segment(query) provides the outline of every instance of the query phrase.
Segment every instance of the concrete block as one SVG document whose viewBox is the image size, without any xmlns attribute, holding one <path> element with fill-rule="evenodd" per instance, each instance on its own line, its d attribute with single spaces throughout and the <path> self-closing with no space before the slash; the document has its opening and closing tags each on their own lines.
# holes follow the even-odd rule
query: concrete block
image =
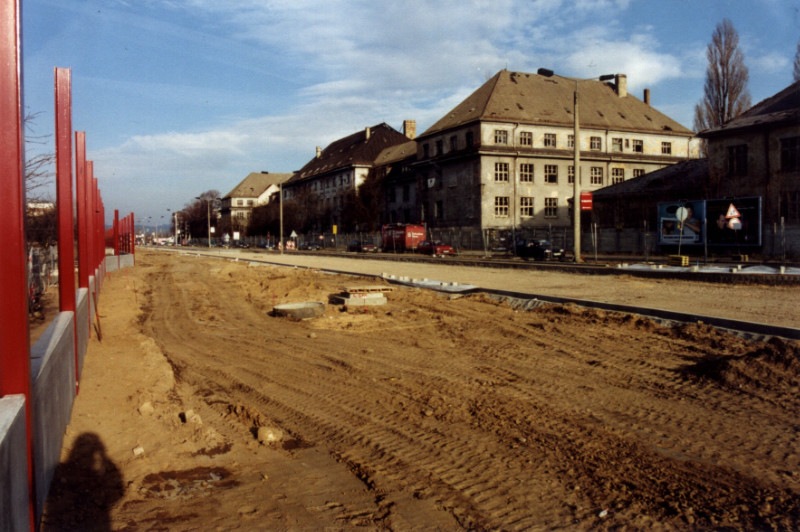
<svg viewBox="0 0 800 532">
<path fill-rule="evenodd" d="M 23 395 L 10 395 L 0 398 L 0 480 L 0 530 L 18 531 L 31 530 L 29 498 L 27 446 L 25 410 L 25 400 Z"/>
<path fill-rule="evenodd" d="M 59 463 L 64 433 L 69 422 L 75 395 L 75 351 L 74 314 L 70 312 L 60 312 L 31 350 L 31 386 L 33 402 L 32 423 L 33 421 L 36 500 L 35 514 L 37 521 L 41 517 L 44 505 L 56 468 Z"/>
<path fill-rule="evenodd" d="M 78 381 L 82 372 L 83 364 L 88 347 L 88 343 L 90 335 L 89 306 L 88 290 L 85 288 L 81 288 L 76 291 L 76 315 L 77 325 L 76 329 L 77 335 L 78 361 Z"/>
</svg>

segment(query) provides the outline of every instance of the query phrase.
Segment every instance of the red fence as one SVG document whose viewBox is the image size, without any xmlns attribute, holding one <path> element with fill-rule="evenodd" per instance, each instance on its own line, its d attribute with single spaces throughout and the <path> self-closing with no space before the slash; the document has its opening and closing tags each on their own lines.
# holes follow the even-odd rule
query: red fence
<svg viewBox="0 0 800 532">
<path fill-rule="evenodd" d="M 0 71 L 0 195 L 4 203 L 0 211 L 0 249 L 4 258 L 0 261 L 0 382 L 0 398 L 13 395 L 24 395 L 27 442 L 28 518 L 31 530 L 37 529 L 35 517 L 36 491 L 34 484 L 34 439 L 32 431 L 31 373 L 27 290 L 26 243 L 24 228 L 25 203 L 24 146 L 24 111 L 22 103 L 22 73 L 19 0 L 0 0 L 0 64 L 5 65 Z M 73 207 L 77 214 L 78 286 L 95 294 L 94 307 L 96 312 L 99 286 L 104 274 L 105 249 L 104 206 L 92 162 L 86 160 L 86 136 L 84 132 L 75 132 L 75 173 L 73 181 L 72 163 L 71 69 L 55 68 L 55 110 L 56 184 L 59 262 L 59 300 L 61 312 L 76 312 L 76 286 L 74 270 L 75 228 L 73 222 Z M 114 232 L 114 252 L 133 253 L 133 213 L 122 219 L 121 231 L 115 217 Z M 91 311 L 88 324 L 73 321 L 76 342 L 75 355 L 76 381 L 79 375 L 77 339 L 79 326 L 91 330 Z M 92 275 L 95 279 L 94 291 L 89 288 Z"/>
</svg>

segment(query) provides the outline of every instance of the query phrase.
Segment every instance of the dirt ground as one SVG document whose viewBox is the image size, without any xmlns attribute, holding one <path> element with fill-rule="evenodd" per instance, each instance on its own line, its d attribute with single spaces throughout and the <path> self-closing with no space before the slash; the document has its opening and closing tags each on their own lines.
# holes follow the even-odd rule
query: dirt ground
<svg viewBox="0 0 800 532">
<path fill-rule="evenodd" d="M 100 304 L 102 340 L 91 339 L 78 395 L 41 530 L 255 530 L 668 529 L 792 530 L 800 528 L 800 393 L 800 344 L 777 339 L 756 343 L 698 324 L 669 328 L 642 318 L 568 306 L 543 306 L 525 312 L 481 295 L 458 297 L 386 284 L 387 305 L 348 309 L 327 303 L 324 316 L 301 322 L 269 315 L 275 303 L 328 300 L 346 287 L 382 284 L 377 280 L 226 260 L 139 251 L 136 266 L 107 276 Z M 795 326 L 797 298 L 793 289 L 699 285 L 602 277 L 591 279 L 595 297 L 616 296 L 646 303 L 648 295 L 693 293 L 693 310 L 721 308 L 719 294 L 736 294 L 736 304 L 762 309 L 760 321 Z M 533 276 L 528 272 L 481 273 L 517 291 Z M 553 286 L 568 282 L 551 275 Z"/>
</svg>

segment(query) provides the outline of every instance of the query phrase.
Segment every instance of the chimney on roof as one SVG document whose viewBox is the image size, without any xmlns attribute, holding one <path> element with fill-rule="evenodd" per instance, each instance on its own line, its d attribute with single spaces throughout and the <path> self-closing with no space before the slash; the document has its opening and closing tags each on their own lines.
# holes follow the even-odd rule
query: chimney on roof
<svg viewBox="0 0 800 532">
<path fill-rule="evenodd" d="M 269 171 L 261 171 L 262 174 L 269 174 Z"/>
<path fill-rule="evenodd" d="M 403 125 L 403 134 L 409 139 L 413 140 L 416 136 L 416 120 L 404 120 Z"/>
<path fill-rule="evenodd" d="M 644 89 L 644 103 L 649 106 L 651 102 L 650 101 L 650 89 Z"/>
<path fill-rule="evenodd" d="M 365 140 L 367 141 L 370 139 L 371 131 L 370 127 L 366 127 L 365 130 Z"/>
<path fill-rule="evenodd" d="M 627 76 L 624 74 L 616 74 L 615 79 L 616 91 L 619 97 L 627 97 Z"/>
<path fill-rule="evenodd" d="M 322 153 L 322 148 L 319 146 L 317 146 L 316 149 L 316 158 L 320 158 Z"/>
</svg>

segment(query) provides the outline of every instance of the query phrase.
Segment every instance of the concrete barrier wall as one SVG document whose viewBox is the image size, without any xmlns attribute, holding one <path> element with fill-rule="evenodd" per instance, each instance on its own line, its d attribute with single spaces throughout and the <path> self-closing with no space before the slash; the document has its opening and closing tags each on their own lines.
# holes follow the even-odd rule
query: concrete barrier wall
<svg viewBox="0 0 800 532">
<path fill-rule="evenodd" d="M 27 470 L 27 445 L 25 411 L 25 399 L 23 395 L 11 395 L 0 398 L 0 480 L 0 526 L 0 530 L 7 531 L 16 531 L 31 530 Z"/>
<path fill-rule="evenodd" d="M 79 325 L 76 329 L 77 331 L 77 340 L 78 358 L 77 379 L 79 382 L 82 372 L 84 359 L 87 350 L 90 333 L 89 308 L 89 297 L 87 288 L 81 288 L 76 293 L 76 318 Z"/>
<path fill-rule="evenodd" d="M 59 464 L 64 434 L 70 418 L 76 392 L 76 385 L 83 367 L 95 314 L 95 303 L 99 298 L 103 275 L 107 272 L 106 266 L 113 262 L 113 266 L 129 267 L 135 262 L 132 254 L 118 261 L 117 257 L 107 257 L 105 262 L 89 279 L 89 287 L 76 290 L 76 312 L 60 312 L 31 349 L 32 438 L 33 442 L 35 495 L 34 515 L 37 524 L 41 518 L 47 496 L 56 468 Z M 29 492 L 25 398 L 22 394 L 0 397 L 0 531 L 31 530 Z"/>
<path fill-rule="evenodd" d="M 118 256 L 106 256 L 104 264 L 105 264 L 105 271 L 108 273 L 115 271 L 122 268 L 130 267 L 134 266 L 134 255 L 130 254 L 122 254 Z"/>
<path fill-rule="evenodd" d="M 33 407 L 32 418 L 33 422 L 35 485 L 37 495 L 35 513 L 37 520 L 41 517 L 56 467 L 59 463 L 64 434 L 70 419 L 72 407 L 76 393 L 74 316 L 73 312 L 60 312 L 31 350 L 31 366 Z"/>
</svg>

